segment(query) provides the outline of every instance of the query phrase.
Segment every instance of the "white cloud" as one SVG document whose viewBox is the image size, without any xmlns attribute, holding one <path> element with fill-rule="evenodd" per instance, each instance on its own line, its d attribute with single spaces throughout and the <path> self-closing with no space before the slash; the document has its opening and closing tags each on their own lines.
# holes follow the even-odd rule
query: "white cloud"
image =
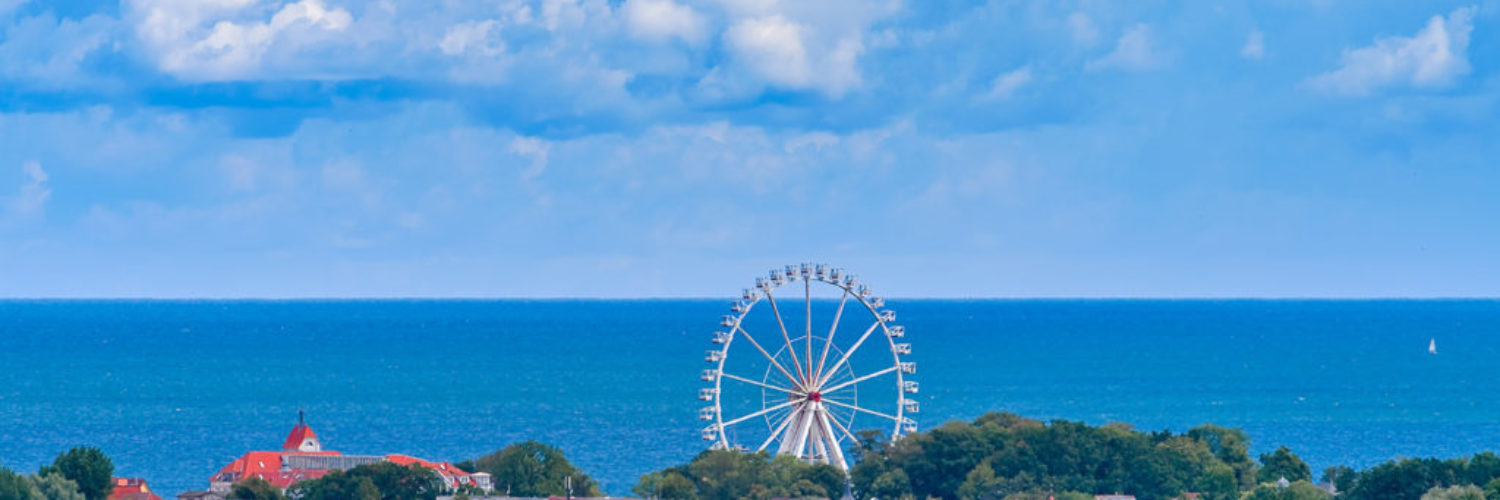
<svg viewBox="0 0 1500 500">
<path fill-rule="evenodd" d="M 1085 68 L 1089 70 L 1108 69 L 1139 70 L 1151 69 L 1161 66 L 1164 62 L 1164 58 L 1152 44 L 1150 27 L 1143 23 L 1139 23 L 1120 36 L 1113 51 L 1100 58 L 1092 60 L 1086 63 Z"/>
<path fill-rule="evenodd" d="M 453 55 L 475 54 L 488 57 L 492 57 L 503 53 L 505 49 L 505 43 L 500 37 L 500 25 L 494 20 L 483 20 L 466 22 L 450 26 L 439 44 L 439 48 L 444 54 Z"/>
<path fill-rule="evenodd" d="M 51 190 L 47 183 L 49 176 L 42 168 L 40 163 L 36 161 L 29 161 L 22 164 L 22 171 L 26 177 L 26 181 L 15 196 L 11 198 L 7 208 L 9 213 L 14 216 L 27 216 L 41 212 L 51 195 Z"/>
<path fill-rule="evenodd" d="M 786 153 L 794 153 L 801 149 L 810 147 L 817 151 L 821 151 L 827 148 L 831 148 L 839 144 L 840 140 L 839 136 L 823 131 L 816 131 L 799 135 L 786 140 L 783 148 Z"/>
<path fill-rule="evenodd" d="M 1342 54 L 1340 68 L 1314 77 L 1310 82 L 1315 88 L 1334 93 L 1349 95 L 1367 95 L 1380 88 L 1405 85 L 1417 88 L 1441 88 L 1453 85 L 1458 78 L 1471 70 L 1466 54 L 1472 25 L 1473 7 L 1455 9 L 1445 18 L 1440 15 L 1432 16 L 1424 28 L 1411 37 L 1395 36 L 1377 39 L 1372 45 L 1346 51 Z"/>
<path fill-rule="evenodd" d="M 1075 44 L 1082 46 L 1091 46 L 1098 41 L 1099 34 L 1097 29 L 1092 21 L 1087 15 L 1080 12 L 1075 12 L 1068 17 L 1067 21 L 1071 36 Z"/>
<path fill-rule="evenodd" d="M 794 89 L 819 89 L 836 98 L 862 82 L 857 66 L 858 57 L 863 51 L 863 45 L 857 37 L 839 39 L 822 59 L 814 62 L 806 45 L 807 27 L 779 15 L 743 19 L 730 27 L 724 35 L 726 43 L 734 57 L 756 76 L 775 86 Z"/>
<path fill-rule="evenodd" d="M 1240 52 L 1241 56 L 1247 59 L 1254 60 L 1260 60 L 1264 58 L 1264 33 L 1257 29 L 1252 29 L 1249 34 L 1245 43 Z"/>
<path fill-rule="evenodd" d="M 369 185 L 368 177 L 365 171 L 356 160 L 345 158 L 328 161 L 321 170 L 323 185 L 331 190 L 354 192 L 364 192 Z"/>
<path fill-rule="evenodd" d="M 1029 66 L 1024 66 L 1020 68 L 1003 74 L 996 77 L 990 84 L 990 88 L 982 97 L 987 100 L 1001 100 L 1010 97 L 1016 90 L 1032 81 L 1033 77 Z"/>
<path fill-rule="evenodd" d="M 631 35 L 644 39 L 661 41 L 676 37 L 690 44 L 700 44 L 707 36 L 706 23 L 702 16 L 688 6 L 675 3 L 671 0 L 627 0 L 620 9 Z"/>
<path fill-rule="evenodd" d="M 0 15 L 3 15 L 13 10 L 26 3 L 29 0 L 0 0 Z"/>
<path fill-rule="evenodd" d="M 724 35 L 731 50 L 753 70 L 773 83 L 794 87 L 806 86 L 811 79 L 811 69 L 802 38 L 803 27 L 779 15 L 743 20 L 730 27 Z"/>
<path fill-rule="evenodd" d="M 234 21 L 259 8 L 258 0 L 133 0 L 139 20 L 135 31 L 156 53 L 158 69 L 182 78 L 201 81 L 227 80 L 253 76 L 262 68 L 262 62 L 273 45 L 285 46 L 290 50 L 322 40 L 329 34 L 346 30 L 354 22 L 349 12 L 341 8 L 329 8 L 320 0 L 302 0 L 284 5 L 265 21 Z"/>
<path fill-rule="evenodd" d="M 510 152 L 531 159 L 531 164 L 521 172 L 521 179 L 530 180 L 539 177 L 546 169 L 551 144 L 541 139 L 532 137 L 517 136 L 510 144 Z"/>
</svg>

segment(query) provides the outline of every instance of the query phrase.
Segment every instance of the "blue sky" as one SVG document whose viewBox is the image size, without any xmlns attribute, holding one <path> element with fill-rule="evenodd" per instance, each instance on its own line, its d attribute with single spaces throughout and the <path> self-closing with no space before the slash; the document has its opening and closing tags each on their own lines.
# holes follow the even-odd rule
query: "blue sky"
<svg viewBox="0 0 1500 500">
<path fill-rule="evenodd" d="M 339 297 L 394 296 L 537 297 L 730 296 L 769 267 L 812 260 L 849 268 L 887 295 L 983 297 L 1362 297 L 1495 296 L 1500 288 L 1500 164 L 1500 2 L 1318 0 L 1147 2 L 656 0 L 355 1 L 351 0 L 0 0 L 0 297 Z"/>
</svg>

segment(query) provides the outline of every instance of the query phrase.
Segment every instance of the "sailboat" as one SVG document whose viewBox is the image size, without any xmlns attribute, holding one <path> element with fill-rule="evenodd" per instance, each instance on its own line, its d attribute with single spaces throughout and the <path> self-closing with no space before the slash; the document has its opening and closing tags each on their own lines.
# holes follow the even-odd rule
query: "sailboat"
<svg viewBox="0 0 1500 500">
<path fill-rule="evenodd" d="M 1431 338 L 1428 348 L 1428 352 L 1433 355 L 1437 354 L 1437 350 L 1435 342 L 1435 338 Z"/>
</svg>

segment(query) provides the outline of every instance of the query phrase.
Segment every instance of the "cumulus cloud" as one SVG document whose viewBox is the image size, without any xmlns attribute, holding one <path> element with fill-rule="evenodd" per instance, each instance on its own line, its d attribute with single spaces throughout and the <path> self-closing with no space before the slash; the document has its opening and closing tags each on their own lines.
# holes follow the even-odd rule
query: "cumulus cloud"
<svg viewBox="0 0 1500 500">
<path fill-rule="evenodd" d="M 1091 46 L 1097 42 L 1099 35 L 1098 31 L 1090 17 L 1080 12 L 1075 12 L 1068 17 L 1067 21 L 1071 37 L 1075 44 L 1082 46 Z"/>
<path fill-rule="evenodd" d="M 8 201 L 8 212 L 14 216 L 27 216 L 40 213 L 50 198 L 51 190 L 47 183 L 49 176 L 42 168 L 41 164 L 36 161 L 29 161 L 22 164 L 22 171 L 25 176 L 26 180 L 21 186 L 19 192 Z"/>
<path fill-rule="evenodd" d="M 1257 29 L 1252 29 L 1249 34 L 1245 43 L 1242 48 L 1240 53 L 1242 57 L 1252 60 L 1261 60 L 1264 56 L 1264 33 Z"/>
<path fill-rule="evenodd" d="M 1344 51 L 1339 68 L 1312 78 L 1310 82 L 1313 87 L 1332 93 L 1357 96 L 1369 94 L 1381 88 L 1400 86 L 1428 89 L 1449 87 L 1471 69 L 1466 57 L 1474 11 L 1473 7 L 1455 9 L 1447 17 L 1436 15 L 1430 18 L 1425 27 L 1412 36 L 1394 36 L 1377 39 L 1372 45 Z"/>
<path fill-rule="evenodd" d="M 6 14 L 11 11 L 26 3 L 28 0 L 0 0 L 0 15 Z"/>
<path fill-rule="evenodd" d="M 1140 23 L 1131 28 L 1120 36 L 1113 51 L 1100 58 L 1086 62 L 1085 69 L 1092 70 L 1112 69 L 1131 70 L 1143 70 L 1156 68 L 1164 64 L 1164 58 L 1153 44 L 1150 29 L 1146 24 Z"/>
<path fill-rule="evenodd" d="M 320 0 L 302 0 L 283 5 L 267 20 L 242 20 L 260 6 L 258 0 L 133 0 L 138 20 L 136 34 L 154 50 L 158 69 L 184 79 L 199 81 L 229 80 L 257 76 L 269 51 L 273 46 L 286 47 L 290 50 L 325 39 L 327 35 L 348 29 L 353 21 L 351 14 L 342 8 L 329 8 Z"/>
<path fill-rule="evenodd" d="M 444 54 L 451 55 L 477 54 L 483 56 L 492 57 L 503 53 L 506 45 L 500 35 L 500 25 L 494 20 L 483 20 L 459 23 L 448 28 L 443 38 L 439 43 L 439 48 Z"/>
<path fill-rule="evenodd" d="M 1001 100 L 1010 97 L 1014 92 L 1032 81 L 1033 77 L 1029 66 L 1024 66 L 1020 68 L 1003 74 L 998 76 L 991 82 L 989 90 L 983 96 L 985 100 Z"/>
<path fill-rule="evenodd" d="M 631 35 L 639 38 L 659 41 L 675 38 L 691 44 L 699 44 L 707 38 L 706 22 L 703 17 L 690 7 L 676 3 L 671 0 L 628 0 L 621 7 L 621 12 Z"/>
<path fill-rule="evenodd" d="M 774 86 L 793 89 L 819 89 L 835 97 L 860 84 L 861 79 L 857 66 L 858 55 L 864 50 L 859 38 L 845 38 L 837 41 L 833 48 L 815 62 L 806 45 L 808 28 L 778 14 L 741 20 L 727 30 L 724 37 L 731 54 L 753 74 Z"/>
<path fill-rule="evenodd" d="M 521 172 L 521 179 L 530 180 L 539 177 L 546 169 L 551 144 L 538 138 L 518 136 L 511 142 L 509 151 L 517 155 L 530 158 L 531 162 L 529 166 Z"/>
</svg>

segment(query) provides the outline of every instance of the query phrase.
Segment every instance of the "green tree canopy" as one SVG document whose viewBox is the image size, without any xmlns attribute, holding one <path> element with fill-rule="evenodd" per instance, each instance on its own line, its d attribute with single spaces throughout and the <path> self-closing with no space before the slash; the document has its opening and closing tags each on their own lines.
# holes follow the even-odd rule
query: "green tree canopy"
<svg viewBox="0 0 1500 500">
<path fill-rule="evenodd" d="M 857 496 L 890 499 L 896 496 L 932 497 L 950 500 L 973 498 L 1003 498 L 1040 492 L 1122 493 L 1135 495 L 1142 500 L 1166 500 L 1191 491 L 1206 491 L 1212 500 L 1236 500 L 1242 487 L 1238 470 L 1253 471 L 1254 466 L 1243 450 L 1248 440 L 1239 430 L 1205 426 L 1180 436 L 1167 432 L 1141 432 L 1121 423 L 1097 427 L 1078 422 L 1058 421 L 1044 423 L 1010 414 L 991 413 L 970 422 L 951 422 L 925 432 L 912 434 L 864 454 L 850 472 Z"/>
<path fill-rule="evenodd" d="M 1322 481 L 1332 485 L 1336 493 L 1341 493 L 1349 491 L 1353 486 L 1354 482 L 1357 477 L 1357 473 L 1351 467 L 1339 465 L 1325 468 L 1322 474 Z"/>
<path fill-rule="evenodd" d="M 383 496 L 381 491 L 370 477 L 351 475 L 343 471 L 333 471 L 318 479 L 299 482 L 291 487 L 289 493 L 292 497 L 301 500 L 381 500 Z"/>
<path fill-rule="evenodd" d="M 1265 483 L 1258 486 L 1242 498 L 1246 500 L 1332 500 L 1332 494 L 1313 484 L 1309 480 L 1305 479 L 1291 482 L 1288 486 L 1283 487 L 1273 483 Z"/>
<path fill-rule="evenodd" d="M 0 500 L 43 500 L 42 495 L 28 478 L 0 466 Z"/>
<path fill-rule="evenodd" d="M 1188 437 L 1205 443 L 1216 457 L 1234 470 L 1235 476 L 1239 483 L 1240 488 L 1248 488 L 1256 483 L 1256 464 L 1248 452 L 1250 441 L 1249 437 L 1242 430 L 1212 425 L 1202 425 L 1188 430 Z"/>
<path fill-rule="evenodd" d="M 1291 482 L 1311 481 L 1311 472 L 1308 465 L 1284 446 L 1280 446 L 1273 452 L 1259 456 L 1262 466 L 1258 474 L 1259 483 L 1271 483 L 1283 478 Z"/>
<path fill-rule="evenodd" d="M 673 470 L 666 470 L 643 475 L 631 491 L 640 498 L 671 500 L 697 500 L 698 498 L 695 484 L 680 472 Z"/>
<path fill-rule="evenodd" d="M 790 456 L 771 456 L 768 452 L 748 453 L 719 450 L 711 450 L 701 453 L 687 464 L 644 475 L 633 490 L 638 496 L 668 499 L 734 500 L 748 499 L 763 500 L 774 498 L 836 498 L 843 494 L 845 479 L 843 472 L 827 464 L 809 464 Z"/>
<path fill-rule="evenodd" d="M 252 477 L 234 484 L 226 498 L 236 500 L 285 500 L 285 496 L 280 488 L 259 477 Z"/>
<path fill-rule="evenodd" d="M 571 478 L 573 496 L 600 496 L 598 485 L 593 479 L 567 461 L 562 450 L 533 440 L 514 444 L 478 459 L 461 463 L 479 471 L 491 474 L 495 488 L 511 496 L 531 496 L 535 497 L 562 496 L 567 494 L 566 479 Z"/>
<path fill-rule="evenodd" d="M 112 491 L 112 480 L 114 468 L 112 462 L 100 449 L 92 447 L 75 447 L 56 457 L 53 464 L 42 468 L 39 474 L 44 475 L 56 473 L 77 483 L 79 491 L 89 500 L 104 500 Z"/>
<path fill-rule="evenodd" d="M 77 483 L 56 473 L 41 475 L 34 475 L 29 478 L 45 500 L 86 500 L 79 490 Z"/>
<path fill-rule="evenodd" d="M 445 486 L 435 471 L 417 464 L 402 466 L 388 461 L 371 464 L 361 465 L 345 471 L 334 471 L 318 479 L 299 482 L 291 487 L 287 496 L 301 500 L 434 500 Z"/>
<path fill-rule="evenodd" d="M 1470 485 L 1444 487 L 1434 487 L 1423 494 L 1420 500 L 1486 500 L 1485 491 L 1478 487 Z"/>
</svg>

